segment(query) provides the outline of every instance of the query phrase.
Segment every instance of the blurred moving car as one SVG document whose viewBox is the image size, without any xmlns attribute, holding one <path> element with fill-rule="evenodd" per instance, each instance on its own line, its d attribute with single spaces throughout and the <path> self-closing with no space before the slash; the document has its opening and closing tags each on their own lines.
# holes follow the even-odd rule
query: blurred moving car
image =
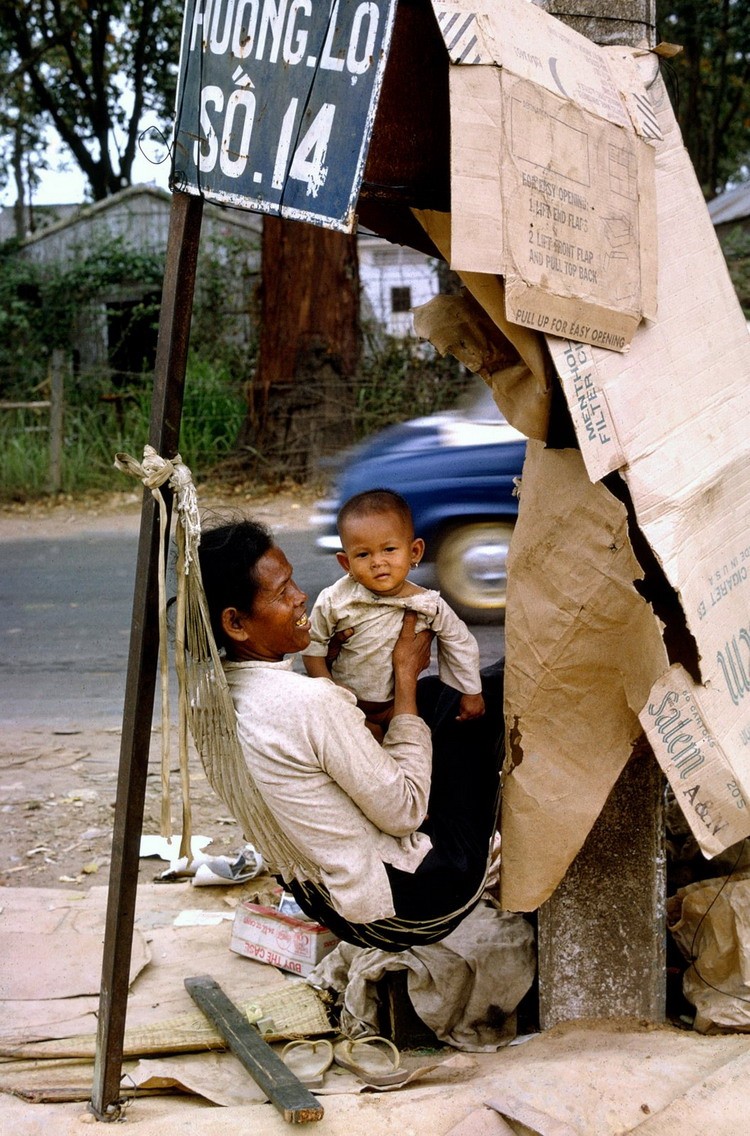
<svg viewBox="0 0 750 1136">
<path fill-rule="evenodd" d="M 504 618 L 507 580 L 506 562 L 509 544 L 518 509 L 514 480 L 520 476 L 524 458 L 526 438 L 502 417 L 487 386 L 480 380 L 457 408 L 386 428 L 334 458 L 335 498 L 320 502 L 314 521 L 322 530 L 315 543 L 322 550 L 341 549 L 334 521 L 340 504 L 353 495 L 371 488 L 390 488 L 405 496 L 413 512 L 416 535 L 426 540 L 425 560 L 434 562 L 437 584 L 443 596 L 467 622 L 481 623 L 500 622 Z"/>
</svg>

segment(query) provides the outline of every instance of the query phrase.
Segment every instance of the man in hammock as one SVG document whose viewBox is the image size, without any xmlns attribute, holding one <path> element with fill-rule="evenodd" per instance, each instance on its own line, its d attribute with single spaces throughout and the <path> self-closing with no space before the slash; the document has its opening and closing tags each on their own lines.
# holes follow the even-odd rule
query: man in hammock
<svg viewBox="0 0 750 1136">
<path fill-rule="evenodd" d="M 236 712 L 236 726 L 253 792 L 259 793 L 267 822 L 260 852 L 274 865 L 302 909 L 347 942 L 393 951 L 440 940 L 453 930 L 481 898 L 496 829 L 502 752 L 502 665 L 482 672 L 486 715 L 473 721 L 456 723 L 459 694 L 433 677 L 418 678 L 430 661 L 430 632 L 415 633 L 416 615 L 407 611 L 393 654 L 395 686 L 393 718 L 383 744 L 375 741 L 351 692 L 324 679 L 311 679 L 293 670 L 293 656 L 307 647 L 310 637 L 305 594 L 294 584 L 291 565 L 267 528 L 250 520 L 219 525 L 202 532 L 200 564 L 214 635 L 223 653 L 223 667 Z M 242 802 L 225 801 L 242 816 Z"/>
</svg>

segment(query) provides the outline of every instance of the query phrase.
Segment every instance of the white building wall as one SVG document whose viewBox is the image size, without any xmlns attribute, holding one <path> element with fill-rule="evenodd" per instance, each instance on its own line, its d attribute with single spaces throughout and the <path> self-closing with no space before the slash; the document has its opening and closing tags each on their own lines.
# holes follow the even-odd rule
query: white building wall
<svg viewBox="0 0 750 1136">
<path fill-rule="evenodd" d="M 375 237 L 360 236 L 358 243 L 360 280 L 365 296 L 374 316 L 391 335 L 400 337 L 413 335 L 413 322 L 411 311 L 393 311 L 394 290 L 408 289 L 409 309 L 417 307 L 429 301 L 439 290 L 437 270 L 434 259 L 415 250 L 392 244 Z"/>
</svg>

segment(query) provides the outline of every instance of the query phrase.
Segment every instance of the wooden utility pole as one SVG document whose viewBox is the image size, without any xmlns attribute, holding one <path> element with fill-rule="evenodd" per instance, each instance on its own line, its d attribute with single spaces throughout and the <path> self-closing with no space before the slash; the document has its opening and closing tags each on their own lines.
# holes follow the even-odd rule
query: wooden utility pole
<svg viewBox="0 0 750 1136">
<path fill-rule="evenodd" d="M 347 234 L 298 221 L 267 215 L 263 221 L 259 356 L 256 371 L 249 393 L 248 415 L 238 444 L 248 455 L 248 466 L 262 475 L 280 475 L 304 481 L 315 471 L 317 459 L 340 449 L 342 438 L 350 436 L 353 423 L 354 380 L 360 353 L 360 297 L 356 234 Z"/>
</svg>

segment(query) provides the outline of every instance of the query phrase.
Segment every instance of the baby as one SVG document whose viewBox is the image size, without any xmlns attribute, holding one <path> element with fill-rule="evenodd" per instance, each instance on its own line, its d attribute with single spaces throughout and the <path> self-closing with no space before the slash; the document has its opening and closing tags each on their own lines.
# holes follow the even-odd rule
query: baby
<svg viewBox="0 0 750 1136">
<path fill-rule="evenodd" d="M 464 721 L 483 715 L 484 708 L 479 671 L 479 649 L 474 636 L 436 591 L 424 589 L 408 580 L 409 571 L 418 565 L 424 553 L 424 541 L 414 536 L 411 512 L 405 499 L 391 490 L 375 489 L 351 497 L 338 512 L 337 525 L 343 549 L 336 557 L 347 575 L 321 592 L 311 612 L 311 643 L 302 657 L 309 676 L 329 678 L 353 691 L 373 733 L 381 738 L 390 722 L 393 700 L 392 651 L 401 629 L 405 609 L 417 612 L 417 631 L 429 628 L 437 637 L 439 678 L 462 693 L 458 721 Z M 353 633 L 342 642 L 340 652 L 329 667 L 326 657 L 330 640 L 335 633 L 352 629 Z"/>
</svg>

